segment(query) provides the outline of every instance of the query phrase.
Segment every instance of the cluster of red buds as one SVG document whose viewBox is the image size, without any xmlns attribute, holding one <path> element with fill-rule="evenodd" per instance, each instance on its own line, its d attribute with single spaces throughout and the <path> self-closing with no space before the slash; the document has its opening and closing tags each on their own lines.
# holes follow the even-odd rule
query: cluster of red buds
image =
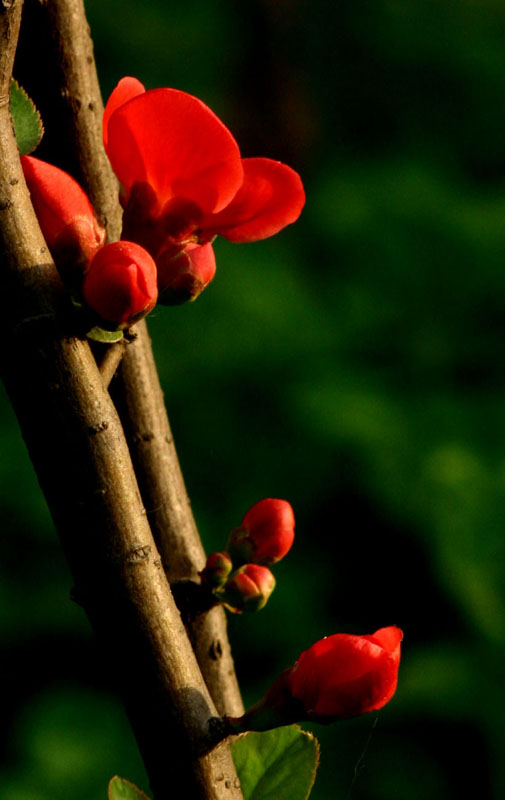
<svg viewBox="0 0 505 800">
<path fill-rule="evenodd" d="M 275 563 L 285 556 L 291 547 L 294 539 L 295 520 L 293 510 L 289 502 L 281 499 L 265 498 L 252 506 L 245 514 L 240 525 L 229 533 L 226 551 L 212 553 L 208 558 L 204 569 L 201 574 L 203 583 L 211 589 L 216 599 L 224 604 L 230 610 L 236 613 L 259 610 L 266 604 L 275 586 L 275 578 L 268 567 Z"/>
<path fill-rule="evenodd" d="M 22 156 L 23 169 L 38 220 L 52 255 L 74 297 L 94 313 L 97 326 L 112 330 L 123 329 L 149 313 L 158 301 L 170 305 L 194 300 L 214 278 L 216 266 L 212 243 L 218 234 L 233 242 L 252 242 L 271 236 L 297 219 L 306 200 L 299 174 L 282 163 L 265 158 L 241 158 L 238 146 L 230 131 L 202 101 L 184 92 L 167 88 L 146 91 L 137 78 L 122 78 L 106 105 L 103 121 L 104 147 L 120 183 L 120 200 L 124 210 L 122 242 L 105 245 L 105 231 L 84 191 L 72 177 L 56 167 L 29 156 Z"/>
<path fill-rule="evenodd" d="M 382 708 L 392 697 L 396 689 L 403 633 L 397 626 L 390 626 L 376 631 L 373 635 L 333 634 L 317 642 L 301 654 L 294 665 L 284 670 L 261 699 L 240 718 L 226 718 L 228 734 L 235 734 L 253 730 L 261 731 L 297 722 L 309 721 L 327 723 L 352 717 Z M 247 511 L 240 525 L 230 532 L 226 551 L 211 553 L 201 576 L 204 584 L 211 589 L 215 597 L 236 613 L 263 608 L 275 585 L 275 580 L 268 567 L 283 558 L 293 545 L 295 520 L 292 508 L 286 500 L 267 498 L 258 502 Z"/>
</svg>

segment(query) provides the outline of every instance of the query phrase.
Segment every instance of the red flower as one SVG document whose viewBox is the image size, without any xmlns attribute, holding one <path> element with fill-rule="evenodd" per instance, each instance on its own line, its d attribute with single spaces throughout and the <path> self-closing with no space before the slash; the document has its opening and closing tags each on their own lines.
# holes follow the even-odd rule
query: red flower
<svg viewBox="0 0 505 800">
<path fill-rule="evenodd" d="M 346 719 L 382 708 L 392 697 L 396 689 L 400 655 L 400 644 L 404 634 L 398 627 L 390 626 L 377 631 L 372 635 L 335 634 L 319 641 L 302 654 L 294 666 L 283 671 L 264 696 L 239 718 L 229 718 L 230 732 L 237 733 L 249 730 L 259 731 L 306 720 L 325 723 Z"/>
<path fill-rule="evenodd" d="M 298 174 L 284 164 L 264 158 L 242 159 L 233 136 L 219 119 L 203 102 L 184 92 L 167 88 L 146 91 L 138 80 L 128 77 L 121 80 L 109 99 L 104 113 L 103 130 L 106 151 L 121 185 L 121 200 L 124 206 L 123 235 L 145 246 L 157 261 L 163 251 L 173 257 L 190 244 L 199 245 L 210 242 L 217 233 L 234 242 L 253 241 L 271 236 L 298 218 L 305 200 L 302 184 Z"/>
<path fill-rule="evenodd" d="M 82 293 L 86 303 L 104 322 L 106 327 L 123 328 L 143 317 L 155 306 L 157 297 L 156 266 L 150 255 L 141 247 L 134 243 L 123 241 L 110 244 L 102 248 L 92 260 L 83 282 Z"/>
<path fill-rule="evenodd" d="M 35 212 L 45 240 L 58 267 L 66 267 L 76 262 L 81 266 L 88 262 L 103 245 L 105 240 L 105 230 L 97 218 L 93 208 L 86 194 L 79 185 L 69 174 L 54 166 L 31 156 L 21 156 L 21 163 Z"/>
<path fill-rule="evenodd" d="M 400 644 L 404 634 L 399 628 L 393 626 L 377 630 L 373 635 L 360 636 L 348 634 L 335 634 L 319 641 L 302 654 L 287 676 L 287 685 L 291 695 L 303 705 L 307 719 L 322 722 L 344 719 L 382 708 L 391 698 L 396 690 L 398 669 L 400 660 Z"/>
<path fill-rule="evenodd" d="M 241 525 L 230 532 L 227 548 L 235 564 L 251 562 L 257 564 L 271 565 L 284 557 L 293 544 L 294 536 L 295 519 L 292 507 L 286 500 L 270 498 L 265 498 L 252 506 L 244 515 Z"/>
<path fill-rule="evenodd" d="M 216 597 L 223 602 L 232 612 L 239 613 L 246 611 L 255 611 L 264 607 L 275 587 L 275 579 L 268 568 L 254 564 L 247 564 L 232 574 L 222 589 L 218 589 L 215 593 Z"/>
</svg>

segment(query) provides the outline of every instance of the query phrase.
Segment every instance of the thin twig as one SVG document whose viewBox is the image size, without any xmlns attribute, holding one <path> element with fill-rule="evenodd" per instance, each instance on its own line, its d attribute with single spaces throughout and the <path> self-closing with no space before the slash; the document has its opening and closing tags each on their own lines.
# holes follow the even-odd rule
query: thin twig
<svg viewBox="0 0 505 800">
<path fill-rule="evenodd" d="M 98 344 L 92 347 L 99 370 L 105 387 L 108 388 L 118 368 L 124 353 L 125 348 L 128 342 L 124 339 L 119 342 L 112 344 Z"/>
</svg>

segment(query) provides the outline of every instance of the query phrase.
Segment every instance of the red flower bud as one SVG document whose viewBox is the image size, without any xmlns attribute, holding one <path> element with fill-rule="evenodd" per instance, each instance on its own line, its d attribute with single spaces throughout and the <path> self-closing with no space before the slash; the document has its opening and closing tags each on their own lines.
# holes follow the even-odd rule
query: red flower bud
<svg viewBox="0 0 505 800">
<path fill-rule="evenodd" d="M 294 539 L 295 520 L 293 510 L 289 502 L 281 499 L 265 498 L 254 505 L 246 512 L 240 526 L 230 531 L 227 548 L 235 564 L 247 562 L 266 565 L 271 565 L 284 557 L 291 547 Z"/>
<path fill-rule="evenodd" d="M 116 328 L 123 328 L 146 315 L 155 306 L 157 297 L 156 267 L 152 258 L 143 248 L 136 244 L 122 241 L 110 244 L 102 248 L 92 260 L 82 286 L 82 292 L 85 302 L 108 326 L 112 325 Z"/>
<path fill-rule="evenodd" d="M 329 722 L 335 719 L 344 719 L 382 708 L 391 698 L 396 690 L 398 669 L 400 660 L 400 644 L 404 634 L 399 628 L 393 626 L 377 630 L 373 635 L 360 636 L 345 634 L 335 634 L 319 641 L 302 654 L 287 677 L 288 687 L 293 697 L 301 702 L 309 720 Z"/>
<path fill-rule="evenodd" d="M 266 604 L 270 595 L 275 587 L 275 579 L 271 572 L 265 567 L 253 564 L 247 564 L 234 572 L 223 588 L 215 592 L 217 598 L 223 602 L 232 612 L 239 613 L 246 611 L 255 611 L 263 608 Z"/>
<path fill-rule="evenodd" d="M 372 635 L 335 634 L 319 641 L 301 655 L 295 665 L 282 673 L 259 702 L 254 705 L 240 718 L 230 718 L 230 724 L 235 732 L 250 730 L 262 730 L 306 720 L 326 723 L 349 718 L 382 708 L 392 697 L 396 689 L 400 655 L 400 644 L 404 634 L 398 627 L 390 626 L 377 631 Z"/>
<path fill-rule="evenodd" d="M 216 264 L 212 245 L 208 243 L 203 245 L 189 244 L 183 249 L 165 251 L 157 259 L 159 302 L 168 305 L 177 305 L 189 301 L 193 301 L 213 279 L 216 271 Z"/>
<path fill-rule="evenodd" d="M 59 268 L 71 267 L 78 263 L 82 270 L 84 266 L 105 243 L 105 229 L 98 220 L 87 195 L 73 178 L 61 169 L 31 156 L 21 156 L 21 162 L 34 209 L 45 240 Z"/>
<path fill-rule="evenodd" d="M 225 552 L 214 552 L 208 556 L 205 567 L 201 574 L 203 582 L 212 588 L 216 588 L 222 586 L 226 581 L 233 569 L 233 565 L 230 556 Z"/>
</svg>

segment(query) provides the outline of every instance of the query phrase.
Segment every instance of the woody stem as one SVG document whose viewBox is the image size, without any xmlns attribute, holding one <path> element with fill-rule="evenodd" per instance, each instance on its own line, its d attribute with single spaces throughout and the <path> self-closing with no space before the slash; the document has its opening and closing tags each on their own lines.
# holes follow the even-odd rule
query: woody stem
<svg viewBox="0 0 505 800">
<path fill-rule="evenodd" d="M 191 509 L 172 436 L 145 321 L 135 325 L 136 339 L 125 347 L 118 376 L 114 379 L 113 394 L 124 426 L 143 500 L 168 580 L 198 580 L 198 572 L 204 567 L 205 555 Z M 101 140 L 102 103 L 82 0 L 52 0 L 37 7 L 36 37 L 30 43 L 30 62 L 34 57 L 34 48 L 39 47 L 41 65 L 49 58 L 39 28 L 48 24 L 55 50 L 60 56 L 60 65 L 54 71 L 58 96 L 54 98 L 55 115 L 65 120 L 72 151 L 67 153 L 67 166 L 82 183 L 100 217 L 108 219 L 108 240 L 117 240 L 120 234 L 120 209 L 117 199 L 117 182 L 104 152 Z M 220 606 L 188 624 L 188 631 L 203 675 L 219 712 L 240 715 L 243 708 L 227 635 L 225 613 Z M 61 136 L 50 146 L 52 161 L 58 162 Z M 117 345 L 112 345 L 111 359 L 118 358 Z M 105 380 L 110 378 L 111 369 L 103 371 Z M 43 91 L 52 91 L 46 80 Z"/>
</svg>

